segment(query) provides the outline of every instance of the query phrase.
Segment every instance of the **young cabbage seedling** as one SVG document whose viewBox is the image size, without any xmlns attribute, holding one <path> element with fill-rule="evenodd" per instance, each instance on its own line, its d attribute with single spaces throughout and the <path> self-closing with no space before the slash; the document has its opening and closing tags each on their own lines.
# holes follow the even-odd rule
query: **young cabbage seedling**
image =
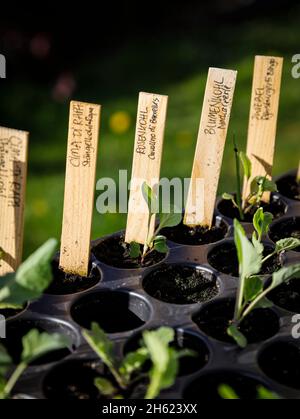
<svg viewBox="0 0 300 419">
<path fill-rule="evenodd" d="M 45 243 L 23 262 L 19 267 L 16 272 L 7 274 L 0 278 L 0 309 L 7 309 L 9 308 L 18 309 L 22 308 L 25 303 L 31 300 L 39 298 L 43 292 L 49 285 L 52 279 L 52 272 L 50 262 L 53 256 L 57 246 L 57 241 L 54 239 L 50 239 Z"/>
<path fill-rule="evenodd" d="M 142 337 L 141 346 L 134 352 L 129 353 L 120 361 L 114 356 L 114 347 L 112 343 L 98 324 L 92 323 L 91 331 L 83 330 L 83 335 L 90 346 L 108 368 L 115 381 L 102 377 L 95 378 L 94 384 L 98 389 L 102 395 L 111 398 L 123 398 L 120 393 L 142 379 L 147 378 L 149 382 L 145 396 L 146 400 L 156 398 L 162 389 L 166 389 L 174 384 L 178 370 L 178 359 L 182 356 L 193 355 L 192 351 L 185 350 L 179 351 L 169 345 L 174 339 L 174 330 L 167 327 L 162 327 L 157 330 L 151 331 L 144 331 Z M 147 373 L 141 373 L 142 367 L 147 360 L 151 360 L 151 370 Z"/>
<path fill-rule="evenodd" d="M 44 332 L 40 333 L 37 329 L 33 329 L 23 337 L 22 342 L 23 348 L 20 361 L 8 379 L 5 378 L 8 371 L 13 367 L 13 363 L 12 359 L 6 350 L 4 346 L 0 344 L 0 399 L 5 399 L 9 398 L 15 385 L 23 373 L 32 362 L 52 351 L 62 349 L 70 346 L 70 340 L 65 336 L 57 333 L 51 334 Z"/>
<path fill-rule="evenodd" d="M 168 253 L 168 248 L 165 236 L 158 234 L 162 229 L 168 227 L 175 227 L 181 222 L 182 214 L 174 206 L 170 205 L 170 213 L 159 213 L 158 199 L 152 188 L 144 181 L 142 188 L 143 196 L 148 206 L 149 213 L 148 218 L 148 231 L 147 238 L 141 252 L 140 244 L 135 242 L 130 243 L 130 257 L 133 259 L 141 258 L 141 265 L 147 256 L 155 250 L 161 253 Z M 155 230 L 153 236 L 150 232 L 150 227 L 155 220 L 157 214 L 159 214 L 159 225 Z"/>
<path fill-rule="evenodd" d="M 238 150 L 235 139 L 234 140 L 234 148 L 236 168 L 236 188 L 237 186 L 236 196 L 226 193 L 222 194 L 223 199 L 231 201 L 234 207 L 238 209 L 241 221 L 245 220 L 245 215 L 255 208 L 259 207 L 265 192 L 277 192 L 277 188 L 276 183 L 268 179 L 267 175 L 263 176 L 256 176 L 251 182 L 250 189 L 250 193 L 243 203 L 242 198 L 242 180 L 245 176 L 246 182 L 250 182 L 252 171 L 252 165 L 250 160 L 244 152 Z M 242 177 L 241 171 L 244 175 Z"/>
<path fill-rule="evenodd" d="M 261 269 L 263 262 L 267 259 L 263 257 L 261 248 L 249 241 L 241 224 L 235 218 L 234 223 L 234 238 L 238 256 L 239 266 L 239 281 L 234 316 L 233 320 L 227 330 L 228 335 L 236 341 L 239 346 L 243 348 L 247 346 L 247 340 L 240 330 L 241 323 L 254 309 L 271 307 L 272 303 L 266 298 L 268 293 L 280 285 L 294 278 L 300 278 L 300 263 L 282 268 L 278 271 L 273 273 L 270 284 L 264 287 L 263 277 L 258 275 Z M 290 249 L 292 244 L 296 247 L 300 244 L 299 239 L 292 239 L 293 243 L 288 244 L 291 239 L 286 239 L 285 245 L 281 240 L 276 245 L 278 251 Z M 257 233 L 261 235 L 262 233 L 260 229 Z"/>
</svg>

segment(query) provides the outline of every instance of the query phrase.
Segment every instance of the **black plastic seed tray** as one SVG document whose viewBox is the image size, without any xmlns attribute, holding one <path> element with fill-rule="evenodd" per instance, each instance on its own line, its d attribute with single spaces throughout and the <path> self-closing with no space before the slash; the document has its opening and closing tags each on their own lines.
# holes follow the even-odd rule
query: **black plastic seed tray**
<svg viewBox="0 0 300 419">
<path fill-rule="evenodd" d="M 233 386 L 242 398 L 256 398 L 257 385 L 261 384 L 286 398 L 300 398 L 300 340 L 292 338 L 293 316 L 300 311 L 300 288 L 294 280 L 288 288 L 282 288 L 271 297 L 275 304 L 273 308 L 256 310 L 249 320 L 249 346 L 243 350 L 239 348 L 224 335 L 223 323 L 232 313 L 237 281 L 235 275 L 222 272 L 235 256 L 232 252 L 233 236 L 232 219 L 221 214 L 222 203 L 219 199 L 216 206 L 216 225 L 222 225 L 224 237 L 217 242 L 203 245 L 183 245 L 169 242 L 170 251 L 165 260 L 153 266 L 143 269 L 122 269 L 109 266 L 92 257 L 92 280 L 88 282 L 91 288 L 68 295 L 45 295 L 40 300 L 33 303 L 21 314 L 8 320 L 6 344 L 17 360 L 20 350 L 20 338 L 32 327 L 52 332 L 61 332 L 70 336 L 73 345 L 68 350 L 60 351 L 45 357 L 26 371 L 15 391 L 36 398 L 61 398 L 76 397 L 76 381 L 92 381 L 95 374 L 103 372 L 103 367 L 81 336 L 81 328 L 90 326 L 91 321 L 97 321 L 110 335 L 115 342 L 118 354 L 134 349 L 143 330 L 169 326 L 176 330 L 176 341 L 178 346 L 193 349 L 198 355 L 194 358 L 183 358 L 180 365 L 179 376 L 174 386 L 161 394 L 160 398 L 213 399 L 218 397 L 217 390 L 220 384 L 227 383 Z M 205 285 L 200 294 L 203 301 L 194 303 L 192 294 L 190 304 L 177 304 L 166 302 L 164 283 L 157 280 L 172 268 L 177 269 L 191 269 L 195 273 L 200 273 Z M 273 196 L 285 213 L 273 222 L 269 235 L 265 239 L 266 244 L 274 245 L 273 240 L 290 234 L 299 237 L 300 201 L 278 193 Z M 273 262 L 281 265 L 300 261 L 299 251 L 287 252 L 283 259 Z M 230 250 L 225 259 L 215 257 L 222 248 Z M 92 242 L 92 250 L 105 243 L 106 237 Z M 98 396 L 83 390 L 78 397 L 91 398 Z M 247 233 L 251 234 L 251 224 L 244 223 Z M 152 280 L 156 281 L 157 289 L 152 284 Z M 289 176 L 295 177 L 295 172 L 290 172 Z M 271 276 L 267 270 L 266 279 Z"/>
</svg>

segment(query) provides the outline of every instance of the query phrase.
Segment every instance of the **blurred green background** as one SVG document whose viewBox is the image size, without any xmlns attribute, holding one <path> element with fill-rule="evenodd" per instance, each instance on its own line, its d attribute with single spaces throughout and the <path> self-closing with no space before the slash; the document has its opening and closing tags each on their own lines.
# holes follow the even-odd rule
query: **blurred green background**
<svg viewBox="0 0 300 419">
<path fill-rule="evenodd" d="M 75 99 L 103 104 L 98 161 L 97 178 L 109 176 L 117 179 L 119 169 L 131 169 L 138 91 L 146 91 L 169 95 L 169 103 L 161 177 L 190 177 L 208 66 L 238 69 L 238 78 L 228 138 L 219 188 L 220 192 L 234 190 L 234 166 L 231 139 L 234 132 L 241 147 L 245 147 L 248 122 L 254 55 L 276 55 L 285 57 L 280 106 L 274 176 L 297 166 L 299 158 L 300 117 L 300 80 L 291 77 L 292 55 L 300 53 L 299 30 L 300 7 L 294 2 L 266 2 L 263 8 L 255 2 L 226 2 L 233 7 L 224 7 L 224 2 L 218 1 L 206 9 L 190 3 L 183 4 L 171 13 L 164 9 L 159 21 L 153 26 L 150 21 L 139 20 L 126 9 L 126 25 L 121 18 L 114 25 L 108 17 L 109 32 L 105 32 L 103 24 L 107 17 L 102 15 L 91 33 L 86 33 L 83 40 L 80 29 L 68 34 L 67 14 L 55 21 L 41 20 L 38 25 L 34 15 L 24 15 L 26 9 L 21 10 L 17 20 L 8 13 L 1 16 L 1 49 L 6 55 L 8 64 L 7 80 L 0 80 L 0 124 L 30 131 L 29 167 L 26 203 L 24 257 L 50 236 L 60 237 L 62 213 L 69 99 Z M 96 238 L 125 227 L 126 216 L 115 214 L 100 215 L 94 210 L 92 237 Z M 24 27 L 25 16 L 29 25 Z"/>
</svg>

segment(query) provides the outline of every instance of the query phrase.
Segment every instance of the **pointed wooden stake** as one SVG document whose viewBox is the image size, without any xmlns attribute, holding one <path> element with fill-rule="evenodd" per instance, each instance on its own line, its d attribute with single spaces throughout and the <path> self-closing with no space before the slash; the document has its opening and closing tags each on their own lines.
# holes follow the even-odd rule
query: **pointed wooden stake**
<svg viewBox="0 0 300 419">
<path fill-rule="evenodd" d="M 90 245 L 92 218 L 93 211 L 97 154 L 101 107 L 99 105 L 81 102 L 71 101 L 70 108 L 66 169 L 63 220 L 61 241 L 60 262 L 60 268 L 67 273 L 77 274 L 81 276 L 87 276 L 90 253 Z"/>
<path fill-rule="evenodd" d="M 15 271 L 21 263 L 23 246 L 24 214 L 25 192 L 26 188 L 27 168 L 28 138 L 29 134 L 23 131 L 0 127 L 0 246 L 4 251 L 2 259 L 0 262 L 0 275 Z"/>
<path fill-rule="evenodd" d="M 278 57 L 260 56 L 256 56 L 255 60 L 250 115 L 248 133 L 247 154 L 251 161 L 252 165 L 252 173 L 251 180 L 257 176 L 264 176 L 267 174 L 268 178 L 272 179 L 272 172 L 274 155 L 280 92 L 283 62 L 283 58 Z M 251 179 L 248 183 L 245 179 L 243 191 L 243 198 L 244 204 L 250 192 Z M 270 201 L 270 193 L 265 193 L 263 199 L 266 203 Z"/>
<path fill-rule="evenodd" d="M 144 181 L 157 192 L 157 188 L 160 176 L 160 170 L 164 136 L 168 97 L 160 95 L 141 92 L 139 96 L 138 109 L 136 128 L 132 170 L 131 184 L 125 240 L 127 243 L 134 242 L 144 244 L 147 237 L 148 225 L 148 209 L 142 193 L 142 185 Z M 154 233 L 154 221 L 150 227 L 150 232 Z"/>
<path fill-rule="evenodd" d="M 193 166 L 184 219 L 184 224 L 191 226 L 201 225 L 211 227 L 213 219 L 214 209 L 219 179 L 230 116 L 237 74 L 237 71 L 213 68 L 209 69 L 201 118 L 199 131 Z M 204 200 L 204 208 L 201 204 Z"/>
</svg>

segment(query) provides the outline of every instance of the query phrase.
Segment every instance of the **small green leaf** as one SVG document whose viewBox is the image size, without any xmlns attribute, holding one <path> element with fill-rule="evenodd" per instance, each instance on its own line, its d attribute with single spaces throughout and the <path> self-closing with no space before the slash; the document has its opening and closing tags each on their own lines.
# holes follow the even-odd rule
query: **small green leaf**
<svg viewBox="0 0 300 419">
<path fill-rule="evenodd" d="M 21 355 L 21 359 L 24 363 L 28 364 L 39 358 L 49 352 L 65 348 L 70 346 L 70 340 L 66 336 L 57 333 L 49 334 L 45 332 L 40 333 L 37 329 L 33 329 L 22 338 L 23 350 Z"/>
<path fill-rule="evenodd" d="M 264 249 L 264 247 L 260 240 L 257 237 L 257 236 L 256 232 L 253 232 L 252 239 L 252 243 L 255 248 L 260 255 L 263 255 Z"/>
<path fill-rule="evenodd" d="M 181 223 L 182 218 L 182 214 L 179 210 L 179 209 L 171 205 L 170 208 L 170 213 L 160 213 L 160 222 L 158 230 L 160 230 L 167 227 L 174 227 Z"/>
<path fill-rule="evenodd" d="M 296 238 L 285 238 L 287 239 L 283 239 L 276 242 L 276 246 L 275 249 L 277 253 L 284 251 L 287 251 L 292 250 L 300 246 L 300 240 Z"/>
<path fill-rule="evenodd" d="M 270 225 L 272 222 L 274 217 L 271 213 L 267 212 L 264 213 L 263 208 L 259 208 L 254 215 L 253 220 L 253 226 L 258 234 L 260 240 L 263 235 L 264 235 L 268 233 Z"/>
<path fill-rule="evenodd" d="M 280 270 L 273 273 L 271 286 L 269 288 L 270 290 L 275 288 L 283 283 L 290 281 L 292 279 L 296 278 L 300 278 L 300 263 L 294 265 L 286 267 L 281 268 Z"/>
<path fill-rule="evenodd" d="M 240 399 L 239 398 L 237 394 L 233 389 L 233 388 L 228 385 L 224 384 L 223 384 L 219 386 L 218 391 L 219 394 L 222 399 L 236 400 Z"/>
<path fill-rule="evenodd" d="M 265 176 L 257 176 L 252 180 L 251 185 L 251 193 L 253 194 L 257 194 L 260 190 L 263 192 L 277 192 L 277 187 L 276 183 L 269 179 Z"/>
<path fill-rule="evenodd" d="M 257 399 L 262 400 L 266 399 L 273 400 L 277 400 L 281 398 L 277 395 L 277 394 L 262 386 L 259 386 L 257 389 L 258 396 Z"/>
<path fill-rule="evenodd" d="M 168 248 L 166 241 L 166 237 L 162 236 L 156 236 L 154 240 L 154 248 L 157 252 L 162 253 L 167 253 L 169 249 Z"/>
<path fill-rule="evenodd" d="M 234 195 L 230 194 L 225 192 L 225 193 L 222 194 L 222 198 L 225 200 L 227 200 L 234 201 L 235 199 Z"/>
<path fill-rule="evenodd" d="M 234 222 L 234 239 L 237 250 L 239 263 L 239 269 L 241 277 L 245 278 L 256 274 L 260 271 L 262 263 L 262 256 L 247 238 L 245 231 L 239 221 L 235 219 Z"/>
<path fill-rule="evenodd" d="M 263 284 L 262 279 L 258 276 L 254 276 L 246 278 L 245 283 L 244 294 L 244 298 L 245 302 L 249 303 L 255 299 L 263 290 Z"/>
<path fill-rule="evenodd" d="M 113 385 L 108 379 L 102 377 L 98 377 L 94 379 L 94 384 L 102 395 L 107 396 L 111 396 L 115 394 L 117 390 L 116 389 Z"/>
<path fill-rule="evenodd" d="M 143 334 L 143 341 L 148 351 L 153 365 L 150 371 L 150 383 L 147 390 L 146 399 L 153 399 L 159 394 L 161 390 L 169 387 L 174 384 L 178 370 L 178 356 L 176 350 L 168 345 L 174 338 L 174 333 L 173 329 L 164 327 L 154 331 L 145 331 Z"/>
<path fill-rule="evenodd" d="M 157 214 L 159 209 L 158 208 L 158 201 L 157 197 L 152 189 L 145 181 L 142 186 L 142 193 L 145 201 L 146 201 L 149 211 L 150 214 Z"/>
<path fill-rule="evenodd" d="M 243 169 L 245 177 L 248 179 L 250 179 L 252 170 L 252 165 L 251 161 L 247 155 L 242 151 L 240 151 L 239 154 L 239 158 L 242 164 Z"/>
<path fill-rule="evenodd" d="M 91 326 L 91 331 L 83 330 L 82 334 L 90 346 L 101 359 L 106 366 L 110 369 L 116 367 L 117 363 L 113 353 L 113 343 L 109 339 L 105 333 L 100 327 L 97 323 L 93 322 Z"/>
<path fill-rule="evenodd" d="M 120 373 L 124 376 L 127 381 L 129 381 L 133 373 L 141 369 L 147 359 L 149 359 L 149 354 L 148 350 L 144 347 L 142 347 L 135 351 L 136 352 L 131 352 L 126 355 L 123 359 L 119 369 Z"/>
<path fill-rule="evenodd" d="M 55 252 L 57 247 L 57 240 L 53 239 L 50 239 L 45 243 L 31 255 L 21 264 L 16 273 L 16 282 L 27 289 L 38 293 L 42 293 L 46 289 L 50 283 L 52 279 L 52 271 L 50 263 Z"/>
<path fill-rule="evenodd" d="M 259 300 L 258 301 L 256 305 L 255 303 L 254 309 L 262 308 L 263 309 L 269 308 L 273 307 L 273 303 L 269 300 L 267 298 L 263 298 Z"/>
<path fill-rule="evenodd" d="M 139 257 L 141 255 L 140 244 L 135 242 L 131 242 L 130 245 L 130 258 L 135 259 Z"/>
<path fill-rule="evenodd" d="M 230 337 L 232 337 L 241 348 L 245 348 L 247 345 L 247 340 L 246 338 L 239 330 L 236 325 L 232 325 L 228 327 L 227 332 Z"/>
</svg>

